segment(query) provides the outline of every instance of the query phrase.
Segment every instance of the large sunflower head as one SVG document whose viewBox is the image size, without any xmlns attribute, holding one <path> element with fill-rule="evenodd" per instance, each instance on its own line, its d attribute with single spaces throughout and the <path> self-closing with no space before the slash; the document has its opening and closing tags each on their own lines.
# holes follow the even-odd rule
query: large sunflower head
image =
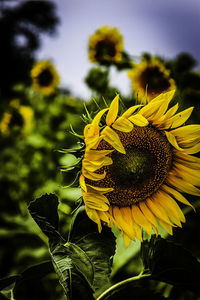
<svg viewBox="0 0 200 300">
<path fill-rule="evenodd" d="M 131 80 L 132 85 L 134 93 L 141 103 L 145 103 L 147 97 L 148 102 L 160 94 L 165 92 L 170 91 L 175 89 L 175 84 L 174 80 L 170 76 L 170 71 L 166 69 L 164 65 L 156 58 L 151 58 L 148 60 L 143 60 L 139 65 L 133 64 L 133 70 L 128 71 L 128 75 Z"/>
<path fill-rule="evenodd" d="M 31 71 L 32 85 L 34 89 L 39 91 L 40 92 L 45 95 L 49 95 L 54 92 L 56 87 L 59 85 L 60 79 L 58 74 L 54 66 L 51 62 L 47 60 L 43 60 L 43 61 L 36 62 Z"/>
<path fill-rule="evenodd" d="M 119 100 L 119 94 L 115 97 L 109 108 L 103 109 L 96 115 L 90 124 L 86 125 L 84 132 L 85 143 L 86 147 L 84 157 L 82 161 L 82 173 L 80 177 L 80 184 L 87 214 L 97 224 L 100 232 L 103 223 L 110 227 L 116 225 L 121 231 L 127 247 L 130 241 L 136 238 L 142 241 L 142 228 L 151 236 L 152 232 L 158 233 L 160 224 L 169 234 L 172 234 L 172 228 L 185 222 L 185 218 L 176 201 L 192 206 L 181 192 L 200 196 L 200 190 L 196 187 L 200 185 L 200 159 L 191 155 L 200 151 L 200 125 L 183 125 L 189 117 L 193 109 L 192 107 L 177 113 L 178 103 L 169 109 L 167 108 L 174 94 L 174 90 L 158 96 L 145 106 L 139 105 L 131 107 L 118 116 Z"/>
<path fill-rule="evenodd" d="M 103 26 L 100 28 L 90 37 L 88 45 L 89 54 L 89 60 L 92 62 L 105 64 L 120 61 L 122 56 L 123 46 L 123 37 L 120 33 L 116 27 L 112 28 L 108 26 Z"/>
<path fill-rule="evenodd" d="M 17 99 L 13 99 L 15 100 L 12 100 L 7 111 L 5 111 L 0 122 L 0 131 L 3 136 L 8 136 L 13 128 L 20 128 L 24 135 L 25 133 L 25 135 L 30 132 L 33 127 L 34 123 L 33 118 L 34 120 L 34 113 L 31 107 L 27 106 L 21 105 L 19 100 Z"/>
</svg>

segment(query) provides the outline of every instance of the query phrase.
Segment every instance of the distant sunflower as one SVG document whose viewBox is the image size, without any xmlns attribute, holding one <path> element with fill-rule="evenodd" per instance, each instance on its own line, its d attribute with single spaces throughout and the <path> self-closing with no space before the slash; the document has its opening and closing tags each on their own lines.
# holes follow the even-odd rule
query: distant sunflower
<svg viewBox="0 0 200 300">
<path fill-rule="evenodd" d="M 108 26 L 103 26 L 100 28 L 90 37 L 88 45 L 89 54 L 89 60 L 92 62 L 96 62 L 105 64 L 106 63 L 110 63 L 120 61 L 122 56 L 123 46 L 123 37 L 120 33 L 116 27 L 112 28 Z"/>
<path fill-rule="evenodd" d="M 139 65 L 133 64 L 133 70 L 128 71 L 128 75 L 131 80 L 134 93 L 136 98 L 137 96 L 141 103 L 145 103 L 147 98 L 148 102 L 160 94 L 165 92 L 170 91 L 175 89 L 175 84 L 174 80 L 170 76 L 170 71 L 166 69 L 164 65 L 156 58 L 152 58 L 149 60 L 143 60 Z"/>
<path fill-rule="evenodd" d="M 200 151 L 200 125 L 192 125 L 182 126 L 191 114 L 193 107 L 187 109 L 179 113 L 175 114 L 178 108 L 178 103 L 168 110 L 168 106 L 174 94 L 174 90 L 155 97 L 147 106 L 138 105 L 131 107 L 118 117 L 119 95 L 115 97 L 109 108 L 103 109 L 95 116 L 92 122 L 85 127 L 84 134 L 86 147 L 84 157 L 82 161 L 82 173 L 80 177 L 80 184 L 87 214 L 98 226 L 100 233 L 102 226 L 101 221 L 111 228 L 115 224 L 121 231 L 126 247 L 130 241 L 136 238 L 142 241 L 142 228 L 151 236 L 152 230 L 158 235 L 159 223 L 168 233 L 172 235 L 172 227 L 177 226 L 182 227 L 181 222 L 185 222 L 185 217 L 176 201 L 192 206 L 180 192 L 200 196 L 200 190 L 195 186 L 200 186 L 200 159 L 191 155 Z M 107 113 L 105 120 L 106 124 L 102 126 L 102 116 Z"/>
<path fill-rule="evenodd" d="M 37 90 L 45 95 L 49 95 L 54 92 L 55 88 L 59 85 L 60 80 L 59 76 L 54 66 L 50 61 L 46 60 L 42 61 L 36 62 L 31 71 L 32 85 L 35 90 Z"/>
<path fill-rule="evenodd" d="M 6 136 L 10 134 L 10 130 L 14 127 L 20 127 L 22 130 L 24 134 L 26 134 L 30 132 L 30 131 L 33 127 L 33 123 L 34 113 L 31 107 L 22 105 L 20 105 L 20 101 L 17 99 L 13 99 L 15 100 L 12 100 L 7 111 L 3 114 L 2 120 L 0 122 L 0 131 L 2 135 Z"/>
</svg>

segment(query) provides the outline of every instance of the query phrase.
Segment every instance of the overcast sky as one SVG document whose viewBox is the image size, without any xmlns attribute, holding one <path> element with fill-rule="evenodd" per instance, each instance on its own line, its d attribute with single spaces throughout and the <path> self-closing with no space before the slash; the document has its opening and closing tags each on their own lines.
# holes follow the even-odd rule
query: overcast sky
<svg viewBox="0 0 200 300">
<path fill-rule="evenodd" d="M 200 63 L 200 0 L 54 0 L 57 6 L 57 14 L 60 19 L 56 37 L 44 37 L 41 49 L 37 53 L 38 59 L 52 59 L 60 73 L 63 85 L 71 89 L 73 95 L 82 97 L 86 99 L 90 97 L 90 92 L 84 83 L 84 79 L 89 69 L 95 65 L 88 61 L 87 52 L 87 45 L 89 36 L 99 27 L 105 25 L 117 27 L 124 36 L 124 46 L 126 51 L 133 56 L 140 57 L 142 52 L 149 52 L 153 55 L 158 54 L 166 58 L 172 58 L 181 52 L 190 52 Z M 127 77 L 126 72 L 117 72 L 112 68 L 112 78 L 111 83 L 119 88 L 125 95 L 130 93 L 131 88 L 129 79 Z"/>
</svg>

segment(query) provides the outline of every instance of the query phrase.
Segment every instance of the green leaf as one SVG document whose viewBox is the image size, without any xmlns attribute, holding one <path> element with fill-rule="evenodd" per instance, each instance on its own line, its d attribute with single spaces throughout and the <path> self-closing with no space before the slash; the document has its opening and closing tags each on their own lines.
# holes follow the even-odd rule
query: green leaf
<svg viewBox="0 0 200 300">
<path fill-rule="evenodd" d="M 14 283 L 20 278 L 20 275 L 14 275 L 16 276 L 11 276 L 6 278 L 0 279 L 0 291 Z"/>
<path fill-rule="evenodd" d="M 9 298 L 8 298 L 1 293 L 0 294 L 0 300 L 9 300 Z"/>
<path fill-rule="evenodd" d="M 54 268 L 59 278 L 60 284 L 61 284 L 68 299 L 72 300 L 76 300 L 78 296 L 85 300 L 90 300 L 94 299 L 92 286 L 93 280 L 93 266 L 88 256 L 81 248 L 76 245 L 72 243 L 67 243 L 62 237 L 58 231 L 58 215 L 57 211 L 58 205 L 58 200 L 55 195 L 49 194 L 51 195 L 45 195 L 37 199 L 29 205 L 29 210 L 32 216 L 43 232 L 48 236 L 49 240 L 49 248 Z"/>
<path fill-rule="evenodd" d="M 59 202 L 57 196 L 53 194 L 49 194 L 49 195 L 46 194 L 41 197 L 36 199 L 36 200 L 31 202 L 28 208 L 30 212 L 31 215 L 40 228 L 49 239 L 52 240 L 52 239 L 61 240 L 64 242 L 64 239 L 63 239 L 58 231 L 58 225 L 59 219 L 57 210 Z"/>
<path fill-rule="evenodd" d="M 109 228 L 104 226 L 101 233 L 98 232 L 97 226 L 94 222 L 90 220 L 85 211 L 84 205 L 77 210 L 77 211 L 74 217 L 72 224 L 69 240 L 79 246 L 87 255 L 91 261 L 94 267 L 94 278 L 93 287 L 97 295 L 104 290 L 110 285 L 110 281 L 109 277 L 111 272 L 112 260 L 115 253 L 115 238 L 113 234 Z"/>
<path fill-rule="evenodd" d="M 53 272 L 54 271 L 53 266 L 51 261 L 47 261 L 37 265 L 31 266 L 31 267 L 27 269 L 19 275 L 13 276 L 8 277 L 0 280 L 0 289 L 2 292 L 2 297 L 9 296 L 9 298 L 11 293 L 13 290 L 14 299 L 18 300 L 19 299 L 24 299 L 24 296 L 23 298 L 25 292 L 29 293 L 31 292 L 30 288 L 30 284 L 32 284 L 33 289 L 33 285 L 37 285 L 36 281 Z"/>
<path fill-rule="evenodd" d="M 94 299 L 93 296 L 92 284 L 93 280 L 93 267 L 89 259 L 83 250 L 74 244 L 68 243 L 64 245 L 58 244 L 52 250 L 50 245 L 52 259 L 54 267 L 59 278 L 61 284 L 68 298 L 74 300 L 81 298 L 87 300 Z"/>
<path fill-rule="evenodd" d="M 150 270 L 153 279 L 166 282 L 176 286 L 181 286 L 199 294 L 200 294 L 200 287 L 199 283 L 200 273 L 200 264 L 194 256 L 190 252 L 178 245 L 159 236 L 159 237 L 152 236 L 150 242 L 146 241 L 142 242 L 142 256 L 145 268 Z"/>
</svg>

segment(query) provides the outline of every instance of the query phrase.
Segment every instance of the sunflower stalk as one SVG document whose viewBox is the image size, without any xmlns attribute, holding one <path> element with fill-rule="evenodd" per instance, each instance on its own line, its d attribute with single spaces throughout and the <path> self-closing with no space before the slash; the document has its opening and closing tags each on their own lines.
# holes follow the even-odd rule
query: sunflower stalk
<svg viewBox="0 0 200 300">
<path fill-rule="evenodd" d="M 142 280 L 143 280 L 151 276 L 151 274 L 149 273 L 144 274 L 142 271 L 139 275 L 132 277 L 117 283 L 109 288 L 100 295 L 96 300 L 99 300 L 108 299 L 111 294 L 112 296 L 113 291 L 114 291 L 123 287 L 135 281 Z"/>
</svg>

